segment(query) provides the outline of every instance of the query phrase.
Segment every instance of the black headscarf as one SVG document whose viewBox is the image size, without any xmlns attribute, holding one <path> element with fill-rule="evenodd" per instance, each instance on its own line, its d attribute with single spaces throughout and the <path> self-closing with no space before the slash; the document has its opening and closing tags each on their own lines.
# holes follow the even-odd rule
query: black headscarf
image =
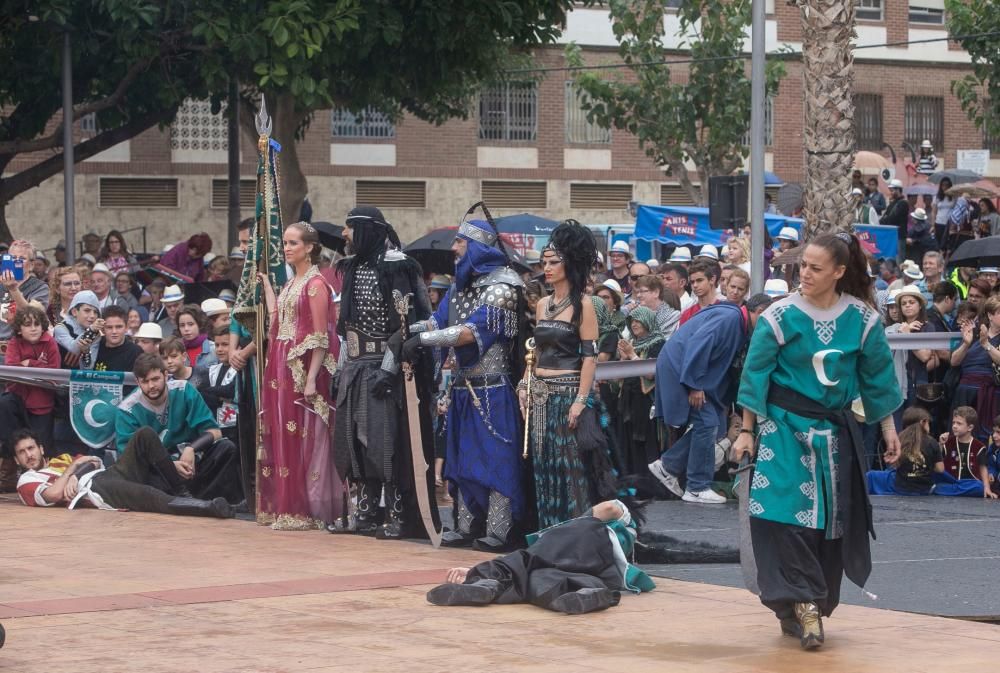
<svg viewBox="0 0 1000 673">
<path fill-rule="evenodd" d="M 401 244 L 397 234 L 379 209 L 373 206 L 357 206 L 350 211 L 345 221 L 352 229 L 352 238 L 351 249 L 354 254 L 338 262 L 338 269 L 344 278 L 338 323 L 338 333 L 345 335 L 345 325 L 355 320 L 355 308 L 353 300 L 354 277 L 358 264 L 365 263 L 375 268 L 384 297 L 391 308 L 391 293 L 392 285 L 386 274 L 385 253 L 389 247 L 400 248 Z M 395 314 L 390 310 L 390 322 L 397 322 L 392 318 Z"/>
</svg>

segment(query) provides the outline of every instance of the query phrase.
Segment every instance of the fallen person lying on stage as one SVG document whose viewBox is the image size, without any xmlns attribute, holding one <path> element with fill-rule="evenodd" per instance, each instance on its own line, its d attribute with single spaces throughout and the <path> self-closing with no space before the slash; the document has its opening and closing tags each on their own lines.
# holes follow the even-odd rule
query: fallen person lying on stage
<svg viewBox="0 0 1000 673">
<path fill-rule="evenodd" d="M 98 457 L 60 455 L 50 461 L 44 457 L 44 448 L 32 431 L 22 430 L 14 433 L 11 442 L 16 462 L 23 471 L 18 480 L 17 491 L 23 505 L 40 507 L 61 506 L 71 509 L 82 506 L 104 509 L 118 509 L 167 514 L 229 518 L 235 514 L 232 507 L 222 496 L 211 500 L 196 499 L 191 496 L 168 454 L 152 429 L 142 427 L 130 439 L 118 461 L 107 469 Z M 148 481 L 155 475 L 170 485 L 172 494 L 150 486 Z"/>
<path fill-rule="evenodd" d="M 629 563 L 637 536 L 636 525 L 628 508 L 618 500 L 601 502 L 583 515 L 528 536 L 529 547 L 479 564 L 471 568 L 453 568 L 448 573 L 447 582 L 429 591 L 426 598 L 432 604 L 445 606 L 526 603 L 568 614 L 580 614 L 609 608 L 619 603 L 621 590 L 636 593 L 651 590 L 656 586 L 644 572 Z"/>
</svg>

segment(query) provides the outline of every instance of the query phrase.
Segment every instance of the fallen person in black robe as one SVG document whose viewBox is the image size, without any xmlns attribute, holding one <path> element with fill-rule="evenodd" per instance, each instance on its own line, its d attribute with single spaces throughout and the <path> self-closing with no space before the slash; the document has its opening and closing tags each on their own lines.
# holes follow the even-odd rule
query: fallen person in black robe
<svg viewBox="0 0 1000 673">
<path fill-rule="evenodd" d="M 637 593 L 651 590 L 656 586 L 643 571 L 629 563 L 637 536 L 635 523 L 628 508 L 618 500 L 601 502 L 583 515 L 528 536 L 529 547 L 479 564 L 471 568 L 453 568 L 448 572 L 447 582 L 429 591 L 426 598 L 432 604 L 445 606 L 529 603 L 548 609 L 569 614 L 580 614 L 605 609 L 618 604 L 622 590 Z"/>
</svg>

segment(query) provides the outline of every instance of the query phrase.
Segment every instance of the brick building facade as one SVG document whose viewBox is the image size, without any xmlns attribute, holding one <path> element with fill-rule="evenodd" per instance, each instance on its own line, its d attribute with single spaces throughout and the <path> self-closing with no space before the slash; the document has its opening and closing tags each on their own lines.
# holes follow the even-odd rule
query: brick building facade
<svg viewBox="0 0 1000 673">
<path fill-rule="evenodd" d="M 566 72 L 550 72 L 532 89 L 487 90 L 468 118 L 435 126 L 407 117 L 393 125 L 374 113 L 360 119 L 345 113 L 318 112 L 298 148 L 316 220 L 339 221 L 356 202 L 380 205 L 406 241 L 435 226 L 454 224 L 470 204 L 482 198 L 499 214 L 527 211 L 555 218 L 574 217 L 586 223 L 628 223 L 627 202 L 684 203 L 687 198 L 667 174 L 653 165 L 628 132 L 599 130 L 582 119 Z M 226 238 L 226 163 L 225 124 L 197 103 L 190 103 L 170 130 L 153 129 L 77 166 L 76 189 L 77 232 L 145 227 L 150 252 L 202 229 L 212 234 L 218 252 Z M 969 73 L 968 56 L 953 43 L 942 41 L 856 50 L 856 92 L 864 145 L 891 144 L 899 153 L 908 133 L 934 135 L 942 167 L 955 167 L 957 150 L 986 148 L 991 143 L 969 122 L 950 92 L 950 82 Z M 860 0 L 857 45 L 864 46 L 941 38 L 947 34 L 941 15 L 942 0 Z M 765 166 L 787 182 L 801 181 L 804 169 L 802 141 L 803 85 L 801 61 L 792 57 L 772 107 Z M 62 233 L 62 176 L 56 176 L 7 205 L 7 216 L 15 235 L 32 235 L 43 247 L 54 245 Z M 606 9 L 579 9 L 569 14 L 563 40 L 580 44 L 589 63 L 617 60 Z M 800 10 L 779 0 L 768 4 L 767 51 L 785 44 L 797 51 L 801 48 Z M 243 138 L 244 216 L 252 214 L 252 179 L 256 162 L 255 148 Z M 564 65 L 561 45 L 537 51 L 536 60 L 540 66 Z M 665 35 L 676 34 L 675 17 L 667 16 Z M 991 161 L 990 175 L 1000 175 L 1000 161 Z M 128 235 L 131 246 L 141 248 L 139 234 Z M 16 171 L 32 160 L 26 157 L 10 165 Z M 86 122 L 76 133 L 87 134 Z"/>
</svg>

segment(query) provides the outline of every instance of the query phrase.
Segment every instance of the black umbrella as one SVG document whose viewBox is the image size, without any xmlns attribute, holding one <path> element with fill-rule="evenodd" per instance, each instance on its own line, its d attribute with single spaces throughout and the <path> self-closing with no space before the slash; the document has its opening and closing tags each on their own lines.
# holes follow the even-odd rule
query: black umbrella
<svg viewBox="0 0 1000 673">
<path fill-rule="evenodd" d="M 324 221 L 310 223 L 317 230 L 321 244 L 325 247 L 341 254 L 345 254 L 346 246 L 346 240 L 343 235 L 343 225 L 339 225 Z"/>
<path fill-rule="evenodd" d="M 964 169 L 953 169 L 951 170 L 945 170 L 936 172 L 929 176 L 928 180 L 933 183 L 938 184 L 945 178 L 949 179 L 953 185 L 976 182 L 982 179 L 981 175 L 970 170 Z"/>
<path fill-rule="evenodd" d="M 404 252 L 418 261 L 421 265 L 425 273 L 444 274 L 453 275 L 455 271 L 454 265 L 455 257 L 451 247 L 457 232 L 457 227 L 444 227 L 433 230 L 404 247 Z M 519 273 L 528 272 L 530 268 L 524 257 L 504 242 L 503 246 L 511 261 L 511 266 Z"/>
<path fill-rule="evenodd" d="M 978 268 L 984 266 L 1000 266 L 1000 236 L 992 236 L 984 238 L 969 240 L 961 244 L 949 258 L 949 265 L 956 266 Z"/>
</svg>

